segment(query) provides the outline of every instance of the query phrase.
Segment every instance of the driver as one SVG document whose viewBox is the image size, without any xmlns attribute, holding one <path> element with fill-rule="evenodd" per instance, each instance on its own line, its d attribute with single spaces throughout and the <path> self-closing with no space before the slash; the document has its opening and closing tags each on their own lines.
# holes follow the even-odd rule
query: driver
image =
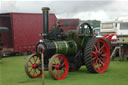
<svg viewBox="0 0 128 85">
<path fill-rule="evenodd" d="M 48 33 L 48 38 L 51 40 L 62 40 L 64 37 L 64 33 L 63 29 L 60 28 L 61 26 L 58 20 L 57 19 L 56 23 L 51 31 L 51 32 Z"/>
</svg>

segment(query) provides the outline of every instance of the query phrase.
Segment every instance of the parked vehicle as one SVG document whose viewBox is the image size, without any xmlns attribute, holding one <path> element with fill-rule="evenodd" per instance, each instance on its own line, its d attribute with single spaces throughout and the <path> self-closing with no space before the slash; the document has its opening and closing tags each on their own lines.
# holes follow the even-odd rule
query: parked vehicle
<svg viewBox="0 0 128 85">
<path fill-rule="evenodd" d="M 94 34 L 96 37 L 104 37 L 102 36 L 101 36 L 100 31 L 100 27 L 95 27 L 97 28 L 93 28 Z"/>
<path fill-rule="evenodd" d="M 43 24 L 42 15 L 43 14 L 29 13 L 6 13 L 4 14 L 0 14 L 0 27 L 7 27 L 9 31 L 5 33 L 6 32 L 1 32 L 1 38 L 0 38 L 3 42 L 3 49 L 5 50 L 2 50 L 4 54 L 9 55 L 23 55 L 30 54 L 35 52 L 35 48 L 34 50 L 36 44 L 39 40 L 43 38 L 43 37 L 39 35 L 43 32 L 42 28 L 43 28 L 42 22 Z M 79 19 L 59 19 L 61 24 L 68 22 L 69 22 L 69 26 L 63 26 L 63 28 L 65 31 L 70 30 L 76 29 L 78 27 L 74 25 L 71 23 L 75 23 L 74 22 L 78 24 L 79 23 Z M 55 15 L 56 14 L 50 14 L 49 17 L 50 21 L 49 22 L 49 29 L 50 31 L 53 27 L 57 19 Z"/>
<path fill-rule="evenodd" d="M 4 49 L 3 48 L 4 44 L 2 43 L 4 43 L 2 37 L 2 33 L 8 32 L 10 30 L 6 27 L 0 27 L 0 59 L 2 59 L 3 54 L 3 50 L 6 50 Z"/>
<path fill-rule="evenodd" d="M 127 50 L 128 46 L 128 17 L 126 16 L 124 17 L 120 17 L 116 19 L 116 20 L 112 22 L 113 21 L 107 22 L 101 22 L 101 32 L 104 36 L 104 34 L 109 34 L 105 36 L 108 37 L 106 36 L 111 36 L 109 39 L 110 42 L 111 40 L 111 44 L 114 48 L 113 49 L 112 55 L 111 56 L 113 60 L 115 60 L 113 59 L 117 56 L 115 55 L 119 55 L 120 56 L 120 60 L 124 60 L 125 56 L 128 60 L 128 48 Z"/>
</svg>

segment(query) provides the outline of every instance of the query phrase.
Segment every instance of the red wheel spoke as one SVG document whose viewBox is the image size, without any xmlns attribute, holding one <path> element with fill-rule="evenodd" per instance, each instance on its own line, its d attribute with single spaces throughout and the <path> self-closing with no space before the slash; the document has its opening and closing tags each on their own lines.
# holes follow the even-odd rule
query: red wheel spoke
<svg viewBox="0 0 128 85">
<path fill-rule="evenodd" d="M 36 64 L 41 64 L 41 60 L 38 60 L 40 61 Z"/>
<path fill-rule="evenodd" d="M 99 71 L 100 69 L 100 65 L 99 67 L 98 58 L 96 61 L 96 65 L 98 68 Z"/>
<path fill-rule="evenodd" d="M 39 60 L 38 59 L 38 57 L 36 57 L 35 61 Z"/>
<path fill-rule="evenodd" d="M 94 45 L 95 51 L 99 51 L 98 50 L 96 46 L 97 45 Z"/>
<path fill-rule="evenodd" d="M 95 63 L 94 61 L 94 64 L 93 64 L 95 68 L 95 65 L 99 64 L 97 63 L 97 59 Z"/>
<path fill-rule="evenodd" d="M 64 71 L 65 70 L 61 70 L 62 76 L 64 72 Z"/>
<path fill-rule="evenodd" d="M 30 69 L 29 74 L 33 69 L 32 67 L 31 70 Z"/>
<path fill-rule="evenodd" d="M 94 57 L 93 56 L 92 61 L 97 59 L 98 58 Z"/>
<path fill-rule="evenodd" d="M 57 69 L 55 68 L 51 71 L 53 72 Z"/>
<path fill-rule="evenodd" d="M 35 58 L 34 57 L 36 56 L 33 56 L 34 63 L 35 62 L 36 62 Z"/>
<path fill-rule="evenodd" d="M 105 46 L 104 43 L 100 49 L 101 52 Z"/>
<path fill-rule="evenodd" d="M 105 65 L 99 58 L 99 62 L 104 66 Z"/>
<path fill-rule="evenodd" d="M 103 57 L 106 57 L 108 55 L 106 54 L 102 54 Z"/>
<path fill-rule="evenodd" d="M 101 55 L 103 52 L 103 51 L 100 47 L 99 52 Z"/>
<path fill-rule="evenodd" d="M 35 72 L 38 76 L 38 74 L 36 70 L 35 68 Z"/>
<path fill-rule="evenodd" d="M 31 61 L 31 60 L 28 61 L 32 64 L 33 64 Z"/>
<path fill-rule="evenodd" d="M 94 56 L 98 56 L 96 55 L 97 53 L 96 52 L 92 51 L 92 53 Z"/>
<path fill-rule="evenodd" d="M 60 60 L 58 56 L 58 60 L 57 58 L 58 62 L 59 66 L 60 64 Z"/>
<path fill-rule="evenodd" d="M 60 77 L 60 70 L 58 70 L 58 77 Z"/>
<path fill-rule="evenodd" d="M 55 58 L 54 60 L 55 65 L 56 63 Z"/>
<path fill-rule="evenodd" d="M 98 64 L 98 60 L 96 60 L 96 66 Z"/>
<path fill-rule="evenodd" d="M 27 67 L 31 67 L 33 66 L 29 66 Z"/>
<path fill-rule="evenodd" d="M 33 74 L 34 77 L 35 72 L 35 68 Z"/>
<path fill-rule="evenodd" d="M 92 51 L 92 54 L 96 54 L 96 52 L 94 51 Z"/>
<path fill-rule="evenodd" d="M 61 57 L 60 62 L 63 60 Z"/>
<path fill-rule="evenodd" d="M 52 67 L 56 67 L 56 65 L 52 65 Z"/>
<path fill-rule="evenodd" d="M 60 59 L 59 60 L 59 64 L 61 64 L 62 59 L 63 58 L 59 57 Z"/>
<path fill-rule="evenodd" d="M 55 75 L 56 77 L 59 73 L 59 70 L 58 69 Z"/>
<path fill-rule="evenodd" d="M 64 66 L 65 63 L 64 62 L 60 65 L 63 66 Z"/>
<path fill-rule="evenodd" d="M 99 52 L 100 46 L 100 42 L 98 40 L 97 45 L 97 49 Z"/>
<path fill-rule="evenodd" d="M 100 68 L 99 64 L 97 64 L 98 68 L 99 71 L 100 69 Z"/>
<path fill-rule="evenodd" d="M 60 77 L 62 77 L 64 72 L 63 70 L 60 70 Z"/>
<path fill-rule="evenodd" d="M 65 71 L 65 67 L 64 67 L 61 69 Z"/>
<path fill-rule="evenodd" d="M 104 60 L 101 56 L 100 60 L 101 59 L 103 63 L 104 61 Z"/>
</svg>

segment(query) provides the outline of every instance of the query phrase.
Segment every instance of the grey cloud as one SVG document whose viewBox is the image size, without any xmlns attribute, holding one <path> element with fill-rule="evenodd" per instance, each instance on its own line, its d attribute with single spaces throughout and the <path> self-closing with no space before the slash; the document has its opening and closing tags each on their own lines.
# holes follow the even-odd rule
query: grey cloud
<svg viewBox="0 0 128 85">
<path fill-rule="evenodd" d="M 78 15 L 78 18 L 85 19 L 99 19 L 114 18 L 119 16 L 128 15 L 127 3 L 128 3 L 127 1 L 108 0 L 99 0 L 93 1 L 95 0 L 87 1 L 89 0 L 81 1 L 72 1 L 70 0 L 66 1 L 60 0 L 62 1 L 57 1 L 53 0 L 49 1 L 39 1 L 33 0 L 35 1 L 2 1 L 1 4 L 1 8 L 0 12 L 19 12 L 36 13 L 41 13 L 41 9 L 42 7 L 46 7 L 47 6 L 51 8 L 50 12 L 52 12 L 56 14 L 59 18 L 64 18 L 68 17 L 67 18 L 71 17 L 72 18 L 76 18 Z"/>
<path fill-rule="evenodd" d="M 40 12 L 39 9 L 40 11 L 41 7 L 46 6 L 48 6 L 57 13 L 59 14 L 65 12 L 69 13 L 72 12 L 88 11 L 92 11 L 96 10 L 101 7 L 105 7 L 103 6 L 106 5 L 112 2 L 110 1 L 46 1 L 48 2 L 44 1 L 2 1 L 2 5 L 1 5 L 3 9 L 3 13 L 5 11 L 6 13 L 7 9 L 9 11 L 16 11 L 14 10 L 18 11 L 21 10 L 25 12 Z"/>
</svg>

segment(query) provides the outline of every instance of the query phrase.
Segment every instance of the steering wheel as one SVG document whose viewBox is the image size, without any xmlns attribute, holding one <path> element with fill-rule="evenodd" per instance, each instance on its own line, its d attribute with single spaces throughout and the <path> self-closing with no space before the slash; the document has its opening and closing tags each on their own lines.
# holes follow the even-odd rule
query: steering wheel
<svg viewBox="0 0 128 85">
<path fill-rule="evenodd" d="M 91 26 L 87 23 L 83 23 L 79 25 L 78 32 L 80 34 L 90 35 L 94 33 L 93 32 Z"/>
</svg>

